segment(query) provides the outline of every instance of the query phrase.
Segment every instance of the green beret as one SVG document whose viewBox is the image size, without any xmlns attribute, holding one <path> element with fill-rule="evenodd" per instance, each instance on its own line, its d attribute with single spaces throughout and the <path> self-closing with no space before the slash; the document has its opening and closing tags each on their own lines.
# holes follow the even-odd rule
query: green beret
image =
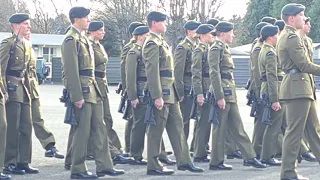
<svg viewBox="0 0 320 180">
<path fill-rule="evenodd" d="M 210 32 L 214 30 L 214 26 L 210 24 L 202 24 L 197 28 L 196 33 L 199 34 L 205 34 Z"/>
<path fill-rule="evenodd" d="M 279 30 L 278 26 L 274 25 L 270 25 L 272 24 L 264 26 L 261 30 L 261 36 L 263 40 L 264 38 L 264 40 L 271 36 L 273 36 L 277 34 L 278 34 Z"/>
<path fill-rule="evenodd" d="M 311 19 L 312 18 L 308 17 L 307 18 L 305 21 L 305 23 L 307 23 L 311 21 Z"/>
<path fill-rule="evenodd" d="M 222 21 L 218 23 L 215 27 L 218 32 L 228 32 L 232 30 L 233 30 L 234 26 L 234 24 L 229 22 L 223 21 Z"/>
<path fill-rule="evenodd" d="M 104 22 L 102 21 L 92 21 L 89 25 L 88 31 L 96 31 L 104 27 Z"/>
<path fill-rule="evenodd" d="M 69 17 L 70 19 L 77 18 L 82 18 L 88 16 L 90 12 L 90 9 L 88 9 L 84 7 L 72 7 L 69 12 Z"/>
<path fill-rule="evenodd" d="M 198 28 L 201 24 L 200 22 L 194 20 L 190 20 L 188 21 L 184 24 L 184 28 L 187 30 L 194 30 Z"/>
<path fill-rule="evenodd" d="M 136 28 L 140 26 L 144 26 L 146 25 L 141 22 L 134 22 L 130 23 L 130 24 L 128 29 L 130 34 L 131 35 Z"/>
<path fill-rule="evenodd" d="M 285 23 L 283 20 L 277 20 L 274 25 L 278 26 L 279 30 L 282 31 L 284 29 Z"/>
<path fill-rule="evenodd" d="M 30 19 L 30 15 L 25 13 L 15 13 L 17 14 L 13 14 L 9 19 L 9 22 L 12 23 L 20 23 L 26 20 L 29 20 Z"/>
<path fill-rule="evenodd" d="M 301 12 L 305 10 L 305 6 L 301 4 L 291 3 L 290 3 L 286 5 L 282 8 L 281 14 L 284 15 L 291 16 L 295 16 Z"/>
<path fill-rule="evenodd" d="M 207 23 L 208 24 L 212 24 L 210 25 L 216 26 L 219 22 L 219 20 L 214 18 L 212 18 L 208 20 Z"/>
<path fill-rule="evenodd" d="M 140 26 L 136 28 L 135 29 L 132 34 L 135 35 L 142 35 L 149 32 L 149 27 L 147 26 Z"/>
<path fill-rule="evenodd" d="M 167 19 L 167 15 L 164 14 L 160 12 L 156 11 L 150 11 L 152 12 L 148 13 L 147 18 L 148 20 L 155 21 L 165 21 Z"/>
<path fill-rule="evenodd" d="M 266 22 L 272 24 L 274 24 L 275 23 L 277 19 L 272 17 L 266 16 L 267 17 L 263 17 L 261 20 L 261 22 Z"/>
</svg>

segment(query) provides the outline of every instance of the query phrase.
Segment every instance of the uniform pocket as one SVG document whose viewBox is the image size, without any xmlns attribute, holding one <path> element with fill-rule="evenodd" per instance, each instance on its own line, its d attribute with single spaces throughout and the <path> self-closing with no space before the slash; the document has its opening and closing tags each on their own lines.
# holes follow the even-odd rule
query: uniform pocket
<svg viewBox="0 0 320 180">
<path fill-rule="evenodd" d="M 16 84 L 9 83 L 8 85 L 7 83 L 7 87 L 9 92 L 13 92 L 17 90 L 18 85 Z"/>
<path fill-rule="evenodd" d="M 291 80 L 292 84 L 291 85 L 291 89 L 294 93 L 296 95 L 309 95 L 313 93 L 312 90 L 311 81 L 309 75 L 308 75 L 304 73 L 297 73 L 293 75 Z"/>
</svg>

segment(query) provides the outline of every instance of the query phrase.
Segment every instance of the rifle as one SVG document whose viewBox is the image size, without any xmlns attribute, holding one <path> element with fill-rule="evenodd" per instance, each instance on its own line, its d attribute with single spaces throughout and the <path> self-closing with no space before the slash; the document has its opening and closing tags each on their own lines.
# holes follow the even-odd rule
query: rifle
<svg viewBox="0 0 320 180">
<path fill-rule="evenodd" d="M 117 94 L 119 94 L 123 91 L 123 87 L 121 82 L 119 82 L 118 85 L 117 89 L 115 90 Z"/>
<path fill-rule="evenodd" d="M 125 111 L 127 96 L 127 92 L 125 91 L 123 95 L 122 93 L 121 96 L 120 103 L 118 107 L 118 112 L 120 113 L 124 113 Z M 121 92 L 123 93 L 123 91 Z"/>
<path fill-rule="evenodd" d="M 205 99 L 211 104 L 210 108 L 209 121 L 207 122 L 214 124 L 219 125 L 220 123 L 218 119 L 217 108 L 217 102 L 213 94 L 209 92 L 206 93 L 206 97 Z"/>
<path fill-rule="evenodd" d="M 125 103 L 126 101 L 125 105 L 126 104 L 124 108 L 123 115 L 123 119 L 128 120 L 129 120 L 131 116 L 130 115 L 131 104 L 130 100 L 126 100 Z"/>
<path fill-rule="evenodd" d="M 271 103 L 269 102 L 269 98 L 268 94 L 262 94 L 263 102 L 264 106 L 264 110 L 262 119 L 262 123 L 268 125 L 272 125 L 270 110 L 271 108 Z"/>
<path fill-rule="evenodd" d="M 193 98 L 193 103 L 191 108 L 191 112 L 189 118 L 191 119 L 198 120 L 197 107 L 197 96 L 194 96 L 194 94 L 193 89 L 191 89 L 189 94 L 188 96 L 189 98 Z"/>
<path fill-rule="evenodd" d="M 246 84 L 245 89 L 248 90 L 249 89 L 251 84 L 251 80 L 249 78 Z"/>
<path fill-rule="evenodd" d="M 249 94 L 247 96 L 247 100 L 248 98 L 246 105 L 251 106 L 250 115 L 250 117 L 256 117 L 258 113 L 258 100 L 256 98 L 254 90 L 250 90 Z"/>
<path fill-rule="evenodd" d="M 66 110 L 64 121 L 65 124 L 70 124 L 72 126 L 76 126 L 78 124 L 75 118 L 75 107 L 73 103 L 71 102 L 70 95 L 69 91 L 67 89 L 63 89 L 63 95 L 59 98 L 60 102 L 65 104 Z"/>
<path fill-rule="evenodd" d="M 150 125 L 156 125 L 156 123 L 154 113 L 154 101 L 151 96 L 150 92 L 146 89 L 144 91 L 143 89 L 143 94 L 145 98 L 147 101 L 147 107 L 145 115 L 144 123 Z"/>
</svg>

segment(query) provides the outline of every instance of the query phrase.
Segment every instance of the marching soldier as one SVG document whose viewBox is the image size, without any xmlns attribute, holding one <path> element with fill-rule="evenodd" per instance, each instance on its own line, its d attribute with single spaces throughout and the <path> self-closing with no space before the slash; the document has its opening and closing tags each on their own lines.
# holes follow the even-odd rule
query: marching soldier
<svg viewBox="0 0 320 180">
<path fill-rule="evenodd" d="M 305 132 L 308 138 L 311 150 L 319 161 L 320 157 L 320 141 L 318 129 L 319 129 L 319 122 L 317 114 L 316 104 L 314 94 L 314 84 L 312 75 L 320 76 L 320 66 L 313 63 L 303 45 L 303 42 L 298 32 L 299 29 L 303 29 L 306 19 L 304 15 L 305 6 L 299 4 L 291 3 L 283 6 L 281 13 L 286 25 L 279 39 L 277 46 L 277 54 L 282 67 L 286 74 L 283 79 L 280 89 L 279 99 L 286 102 L 286 114 L 287 126 L 284 138 L 282 150 L 281 180 L 308 180 L 308 179 L 297 174 L 296 167 L 296 160 L 298 156 L 302 138 Z"/>
<path fill-rule="evenodd" d="M 205 98 L 210 86 L 209 72 L 209 68 L 207 58 L 208 45 L 213 43 L 214 39 L 212 34 L 215 27 L 210 24 L 202 24 L 197 28 L 196 33 L 199 38 L 199 42 L 192 54 L 192 61 L 193 61 L 191 69 L 192 71 L 192 85 L 193 93 L 196 98 L 199 113 L 198 117 L 198 121 L 196 125 L 196 131 L 193 133 L 196 133 L 195 139 L 194 150 L 194 162 L 210 162 L 207 156 L 207 152 L 206 145 L 209 140 L 211 127 L 208 121 L 209 117 L 210 108 L 210 104 L 206 100 Z"/>
<path fill-rule="evenodd" d="M 56 149 L 55 144 L 56 143 L 55 139 L 53 135 L 44 125 L 44 120 L 41 114 L 40 107 L 41 107 L 40 102 L 40 92 L 36 69 L 36 58 L 34 52 L 32 48 L 29 48 L 31 49 L 30 56 L 30 64 L 28 69 L 28 73 L 30 81 L 29 83 L 30 85 L 30 90 L 29 88 L 31 99 L 31 106 L 32 122 L 35 134 L 42 146 L 46 151 L 45 153 L 45 157 L 54 157 L 59 159 L 63 159 L 64 155 L 62 154 Z M 28 44 L 32 47 L 32 45 L 30 39 L 30 37 L 31 33 L 24 37 L 31 43 Z"/>
<path fill-rule="evenodd" d="M 178 95 L 174 84 L 173 59 L 168 45 L 161 35 L 166 31 L 166 26 L 165 21 L 168 17 L 160 12 L 152 11 L 147 16 L 147 21 L 150 28 L 150 34 L 146 40 L 142 50 L 144 62 L 145 62 L 148 88 L 151 97 L 154 103 L 154 111 L 155 125 L 148 125 L 147 130 L 147 153 L 148 157 L 147 172 L 148 175 L 172 175 L 175 171 L 165 168 L 158 160 L 164 128 L 166 128 L 175 155 L 177 159 L 178 170 L 188 170 L 192 172 L 203 172 L 203 169 L 195 166 L 191 161 L 190 154 L 183 130 L 183 121 L 181 111 L 180 111 Z"/>
<path fill-rule="evenodd" d="M 121 54 L 121 60 L 120 64 L 121 72 L 121 80 L 123 91 L 126 91 L 126 59 L 128 51 L 131 49 L 136 41 L 133 37 L 123 48 Z M 130 143 L 132 127 L 133 123 L 133 117 L 131 116 L 131 118 L 126 122 L 125 129 L 125 151 L 126 153 L 130 153 Z M 142 26 L 146 25 L 140 22 L 133 22 L 129 25 L 128 30 L 131 37 L 132 35 L 132 34 L 136 27 Z M 121 144 L 120 147 L 118 148 L 121 148 Z M 129 113 L 131 114 L 131 112 Z"/>
<path fill-rule="evenodd" d="M 240 150 L 244 159 L 244 166 L 252 166 L 256 168 L 264 168 L 267 166 L 256 159 L 256 153 L 255 153 L 249 138 L 244 129 L 238 108 L 233 75 L 234 66 L 230 51 L 228 44 L 232 42 L 234 36 L 233 31 L 233 24 L 228 22 L 219 22 L 216 27 L 216 32 L 217 38 L 210 48 L 208 56 L 208 61 L 210 69 L 210 80 L 211 84 L 210 91 L 214 97 L 218 107 L 214 107 L 217 109 L 217 120 L 216 124 L 213 124 L 212 131 L 212 144 L 210 164 L 210 170 L 231 170 L 232 166 L 224 164 L 224 151 L 225 147 L 224 145 L 227 128 L 228 127 Z"/>
<path fill-rule="evenodd" d="M 255 28 L 257 32 L 257 38 L 251 50 L 250 56 L 250 60 L 252 80 L 254 86 L 250 88 L 253 90 L 255 98 L 254 98 L 257 104 L 257 108 L 256 113 L 254 119 L 254 126 L 252 142 L 253 146 L 259 160 L 261 150 L 263 137 L 266 126 L 265 125 L 261 123 L 262 119 L 263 111 L 263 105 L 260 96 L 261 83 L 259 67 L 259 62 L 258 58 L 260 53 L 263 42 L 262 42 L 258 40 L 261 35 L 260 34 L 261 29 L 265 26 L 269 24 L 270 23 L 265 22 L 261 22 L 257 24 Z"/>
<path fill-rule="evenodd" d="M 184 133 L 187 140 L 189 135 L 190 113 L 192 105 L 192 99 L 188 97 L 189 93 L 190 93 L 192 84 L 191 83 L 191 75 L 192 77 L 191 68 L 192 60 L 191 55 L 197 43 L 194 37 L 196 30 L 201 23 L 193 20 L 189 20 L 184 24 L 184 28 L 186 33 L 186 37 L 183 41 L 179 43 L 174 52 L 174 62 L 175 82 L 177 90 L 179 95 L 181 112 L 183 117 L 184 127 Z"/>
<path fill-rule="evenodd" d="M 261 121 L 268 125 L 265 130 L 263 138 L 262 145 L 261 156 L 262 162 L 270 166 L 280 166 L 282 162 L 272 157 L 276 153 L 277 147 L 277 141 L 273 141 L 279 137 L 278 132 L 281 127 L 284 116 L 285 105 L 279 101 L 279 89 L 284 73 L 280 66 L 275 51 L 275 47 L 277 43 L 278 35 L 279 30 L 277 26 L 269 25 L 265 25 L 261 30 L 261 38 L 258 40 L 264 44 L 261 48 L 259 56 L 260 76 L 262 81 L 260 94 L 261 98 L 264 102 L 264 106 L 269 109 L 270 113 L 270 119 L 266 111 L 260 113 L 266 113 L 262 116 L 268 118 Z"/>
<path fill-rule="evenodd" d="M 70 132 L 74 133 L 68 138 L 72 138 L 72 152 L 71 179 L 95 179 L 108 175 L 119 175 L 125 172 L 113 169 L 113 164 L 110 156 L 106 126 L 103 120 L 103 111 L 102 96 L 95 78 L 95 68 L 94 53 L 91 45 L 85 34 L 85 30 L 87 30 L 90 20 L 89 16 L 90 10 L 83 7 L 73 7 L 69 12 L 69 16 L 72 26 L 68 32 L 62 45 L 63 73 L 63 80 L 65 87 L 70 94 L 70 99 L 75 107 L 75 118 L 78 124 L 72 127 Z M 88 171 L 85 161 L 88 140 L 90 135 L 94 136 L 93 140 L 95 160 L 97 168 L 96 167 L 97 174 L 94 174 Z"/>
<path fill-rule="evenodd" d="M 28 80 L 27 69 L 29 65 L 30 58 L 31 46 L 28 46 L 24 37 L 30 33 L 30 18 L 28 14 L 17 13 L 11 16 L 9 20 L 13 29 L 13 36 L 9 38 L 2 40 L 0 50 L 0 57 L 2 82 L 4 87 L 4 92 L 3 93 L 9 96 L 8 102 L 6 104 L 6 118 L 10 121 L 7 121 L 7 138 L 6 142 L 5 165 L 4 172 L 8 174 L 26 174 L 24 173 L 32 174 L 39 173 L 38 169 L 29 166 L 31 159 L 31 134 L 32 132 L 30 98 L 28 88 Z"/>
<path fill-rule="evenodd" d="M 143 92 L 147 79 L 145 70 L 145 66 L 142 60 L 142 55 L 141 50 L 145 40 L 148 35 L 149 27 L 145 26 L 138 26 L 132 33 L 136 41 L 134 45 L 127 54 L 126 63 L 126 83 L 128 98 L 131 102 L 132 107 L 133 121 L 130 144 L 130 154 L 135 160 L 133 164 L 138 165 L 147 165 L 146 159 L 145 161 L 142 155 L 144 148 L 144 142 L 146 129 L 146 125 L 144 122 L 146 110 L 147 108 L 146 103 L 143 99 Z"/>
</svg>

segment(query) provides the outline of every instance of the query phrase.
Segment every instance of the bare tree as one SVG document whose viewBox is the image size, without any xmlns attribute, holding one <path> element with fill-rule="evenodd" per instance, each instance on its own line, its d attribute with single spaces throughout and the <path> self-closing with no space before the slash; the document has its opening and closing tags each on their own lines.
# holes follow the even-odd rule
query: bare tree
<svg viewBox="0 0 320 180">
<path fill-rule="evenodd" d="M 211 17 L 215 17 L 217 12 L 224 3 L 224 0 L 190 0 L 191 2 L 191 8 L 188 8 L 192 10 L 188 13 L 189 18 L 192 19 L 196 19 L 200 21 L 200 22 L 204 22 L 208 20 Z"/>
</svg>

